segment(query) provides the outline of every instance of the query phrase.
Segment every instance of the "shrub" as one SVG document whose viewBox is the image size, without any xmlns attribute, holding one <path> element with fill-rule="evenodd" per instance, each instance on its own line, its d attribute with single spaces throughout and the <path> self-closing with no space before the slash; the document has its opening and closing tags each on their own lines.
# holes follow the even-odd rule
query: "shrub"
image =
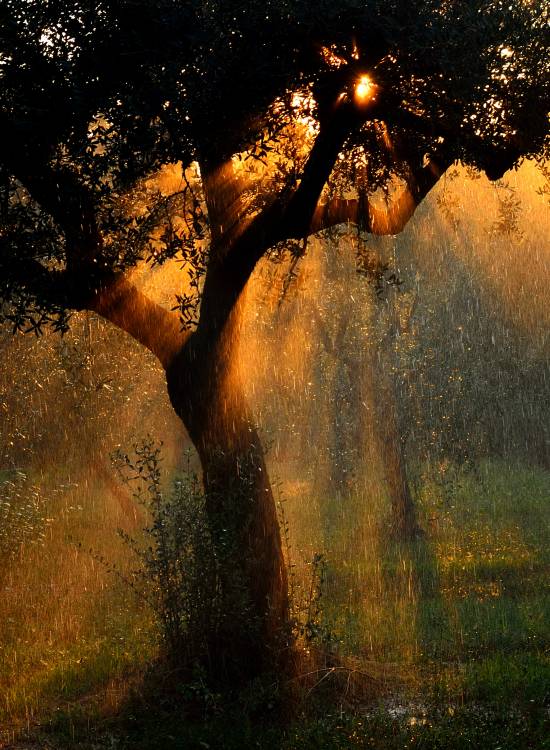
<svg viewBox="0 0 550 750">
<path fill-rule="evenodd" d="M 162 488 L 160 448 L 149 440 L 135 447 L 135 457 L 119 452 L 115 456 L 117 466 L 125 482 L 131 484 L 134 496 L 148 511 L 149 521 L 140 540 L 119 530 L 119 534 L 138 558 L 140 565 L 132 573 L 130 582 L 135 592 L 149 603 L 159 624 L 166 658 L 179 665 L 190 664 L 207 655 L 210 638 L 220 627 L 223 616 L 219 583 L 218 566 L 205 513 L 204 493 L 196 474 L 189 470 L 176 479 L 167 493 Z"/>
<path fill-rule="evenodd" d="M 123 480 L 132 487 L 133 496 L 147 511 L 149 520 L 139 539 L 119 530 L 120 536 L 137 557 L 139 564 L 129 577 L 115 570 L 151 608 L 159 626 L 165 658 L 172 666 L 188 668 L 191 676 L 204 668 L 218 679 L 226 672 L 235 676 L 232 661 L 235 650 L 235 635 L 253 643 L 257 635 L 258 624 L 252 615 L 246 590 L 241 579 L 238 546 L 234 532 L 234 520 L 222 514 L 212 520 L 207 517 L 204 491 L 198 477 L 189 467 L 174 480 L 166 491 L 163 486 L 161 466 L 161 448 L 150 439 L 135 447 L 132 457 L 120 451 L 115 454 L 115 462 Z M 288 631 L 281 632 L 281 649 L 286 650 L 291 642 L 306 652 L 313 646 L 327 656 L 337 646 L 334 635 L 323 614 L 322 601 L 327 564 L 323 554 L 314 555 L 311 565 L 311 579 L 302 582 L 298 581 L 291 563 L 287 521 L 281 508 L 280 520 L 290 573 L 290 613 Z"/>
</svg>

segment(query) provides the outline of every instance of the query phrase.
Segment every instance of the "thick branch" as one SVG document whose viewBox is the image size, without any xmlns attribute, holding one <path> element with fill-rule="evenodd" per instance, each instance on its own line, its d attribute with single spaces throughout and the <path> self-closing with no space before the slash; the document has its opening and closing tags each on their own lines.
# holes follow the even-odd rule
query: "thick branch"
<svg viewBox="0 0 550 750">
<path fill-rule="evenodd" d="M 309 228 L 310 234 L 344 223 L 360 224 L 368 232 L 375 235 L 391 235 L 400 233 L 413 215 L 417 207 L 436 183 L 444 171 L 431 160 L 427 165 L 417 172 L 414 178 L 386 208 L 380 208 L 370 202 L 368 198 L 350 199 L 344 199 L 336 198 L 318 205 Z"/>
<path fill-rule="evenodd" d="M 364 223 L 368 232 L 381 235 L 395 234 L 401 231 L 413 214 L 417 206 L 441 176 L 442 170 L 433 162 L 418 170 L 409 167 L 408 186 L 386 210 L 369 204 L 366 199 L 352 200 L 337 200 L 318 205 L 319 198 L 340 153 L 350 135 L 368 119 L 379 117 L 388 106 L 381 97 L 375 99 L 365 108 L 358 109 L 350 99 L 337 100 L 331 116 L 323 124 L 307 160 L 300 183 L 290 199 L 278 198 L 247 224 L 239 217 L 239 193 L 230 163 L 213 172 L 206 186 L 207 201 L 217 230 L 213 235 L 213 249 L 203 291 L 200 327 L 221 329 L 245 286 L 255 266 L 267 249 L 280 241 L 293 238 L 304 238 L 318 231 L 343 222 Z"/>
<path fill-rule="evenodd" d="M 347 99 L 337 106 L 331 118 L 324 123 L 307 160 L 299 186 L 289 200 L 279 197 L 244 227 L 238 215 L 238 192 L 230 164 L 212 172 L 205 189 L 209 211 L 215 217 L 214 224 L 217 231 L 213 236 L 213 250 L 204 286 L 200 324 L 222 326 L 246 284 L 256 264 L 268 249 L 279 241 L 293 237 L 303 237 L 310 233 L 309 228 L 320 195 L 338 156 L 351 132 L 364 121 L 367 113 L 358 111 Z M 224 248 L 215 247 L 224 242 Z M 368 110 L 370 117 L 374 107 Z"/>
<path fill-rule="evenodd" d="M 380 208 L 369 201 L 368 196 L 361 196 L 357 199 L 345 199 L 337 198 L 318 204 L 308 229 L 308 235 L 343 223 L 361 224 L 365 231 L 377 235 L 398 234 L 403 230 L 418 206 L 437 182 L 450 163 L 450 158 L 437 163 L 433 158 L 422 167 L 414 168 L 413 164 L 418 160 L 418 154 L 414 153 L 403 137 L 388 148 L 391 159 L 402 168 L 404 164 L 408 166 L 407 185 L 392 202 L 388 207 Z M 387 96 L 380 108 L 380 114 L 387 120 L 420 132 L 429 132 L 432 136 L 437 132 L 434 124 L 425 122 L 422 118 L 401 108 L 398 102 Z"/>
<path fill-rule="evenodd" d="M 99 291 L 90 291 L 90 280 L 68 271 L 58 271 L 49 269 L 35 259 L 25 259 L 20 261 L 16 259 L 11 262 L 7 271 L 13 282 L 38 300 L 55 308 L 78 311 L 87 310 L 95 312 L 127 333 L 152 352 L 166 369 L 174 356 L 184 344 L 190 334 L 181 331 L 178 316 L 154 302 L 121 274 L 103 283 Z"/>
<path fill-rule="evenodd" d="M 344 105 L 319 132 L 304 168 L 300 184 L 285 209 L 280 231 L 283 238 L 307 236 L 310 224 L 323 189 L 332 171 L 338 155 L 342 150 L 347 139 L 353 130 L 360 125 L 362 121 L 354 110 L 350 110 L 349 106 Z"/>
<path fill-rule="evenodd" d="M 6 150 L 2 155 L 7 165 L 36 201 L 54 220 L 64 233 L 66 245 L 66 271 L 55 271 L 48 269 L 36 259 L 12 260 L 9 270 L 15 281 L 37 298 L 59 308 L 94 311 L 126 332 L 155 354 L 165 369 L 188 338 L 180 329 L 178 316 L 166 310 L 143 294 L 122 274 L 98 275 L 103 247 L 103 241 L 97 225 L 94 197 L 86 186 L 81 184 L 76 176 L 67 171 L 53 169 L 49 164 L 32 165 L 26 157 L 12 158 Z"/>
<path fill-rule="evenodd" d="M 5 258 L 0 265 L 0 272 L 3 277 L 4 284 L 24 290 L 31 296 L 51 307 L 67 309 L 75 309 L 74 300 L 70 286 L 67 282 L 67 275 L 65 271 L 50 270 L 37 260 L 32 258 L 11 258 L 6 262 Z"/>
<path fill-rule="evenodd" d="M 225 162 L 212 168 L 207 164 L 201 165 L 202 185 L 207 206 L 211 237 L 211 258 L 225 255 L 243 230 L 243 206 L 242 195 L 246 187 L 244 179 L 236 174 L 231 158 Z"/>
<path fill-rule="evenodd" d="M 166 369 L 189 337 L 190 333 L 181 331 L 178 315 L 167 310 L 154 302 L 122 275 L 111 284 L 98 293 L 87 303 L 86 308 L 95 312 L 126 332 L 152 352 Z"/>
</svg>

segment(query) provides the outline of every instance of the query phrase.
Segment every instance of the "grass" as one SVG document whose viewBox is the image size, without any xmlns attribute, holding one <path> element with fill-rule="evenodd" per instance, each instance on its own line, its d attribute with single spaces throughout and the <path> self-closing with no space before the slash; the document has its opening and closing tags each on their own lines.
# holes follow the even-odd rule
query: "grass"
<svg viewBox="0 0 550 750">
<path fill-rule="evenodd" d="M 526 671 L 526 688 L 531 676 L 540 687 L 537 698 L 542 699 L 550 687 L 547 659 L 550 633 L 549 546 L 548 502 L 550 486 L 548 474 L 488 461 L 477 467 L 475 472 L 440 472 L 437 478 L 423 477 L 417 502 L 426 536 L 410 544 L 390 543 L 381 535 L 378 542 L 367 533 L 376 527 L 371 518 L 365 525 L 364 549 L 378 552 L 350 562 L 347 549 L 334 556 L 327 616 L 331 621 L 342 644 L 367 659 L 394 661 L 409 666 L 408 674 L 415 673 L 421 687 L 426 672 L 447 681 L 449 669 L 456 671 L 455 698 L 468 694 L 476 672 L 483 673 L 483 663 L 489 664 L 502 690 L 506 681 L 496 675 L 499 669 L 504 675 L 509 668 L 514 672 L 525 656 L 530 666 Z M 516 700 L 518 685 L 509 680 L 509 700 Z M 341 594 L 349 591 L 346 601 Z"/>
<path fill-rule="evenodd" d="M 305 582 L 309 577 L 308 555 L 323 543 L 329 564 L 323 598 L 324 627 L 338 644 L 343 664 L 351 665 L 347 680 L 331 673 L 309 685 L 308 698 L 286 719 L 273 707 L 278 701 L 256 689 L 257 710 L 241 698 L 219 699 L 198 680 L 190 687 L 201 716 L 182 714 L 181 702 L 147 703 L 142 680 L 155 656 L 153 622 L 138 601 L 85 550 L 92 548 L 123 567 L 130 562 L 113 529 L 124 524 L 135 525 L 127 509 L 93 482 L 57 498 L 45 545 L 24 551 L 12 569 L 1 600 L 0 665 L 0 744 L 21 736 L 40 737 L 46 747 L 240 748 L 244 746 L 288 749 L 373 747 L 382 748 L 543 748 L 548 746 L 548 702 L 550 698 L 550 623 L 548 502 L 550 478 L 546 472 L 489 460 L 468 471 L 442 465 L 418 481 L 417 503 L 425 535 L 413 543 L 389 542 L 385 526 L 386 500 L 375 493 L 349 498 L 337 513 L 332 506 L 330 527 L 314 515 L 298 523 L 307 506 L 303 494 L 289 497 L 286 504 L 297 576 Z M 367 701 L 354 694 L 349 677 L 353 670 L 377 675 Z"/>
<path fill-rule="evenodd" d="M 99 709 L 114 710 L 126 690 L 127 679 L 149 663 L 155 652 L 151 616 L 133 597 L 130 591 L 97 560 L 91 550 L 125 569 L 129 563 L 128 554 L 115 533 L 117 526 L 131 527 L 136 522 L 126 505 L 108 493 L 103 486 L 82 475 L 77 481 L 59 491 L 48 493 L 47 486 L 53 484 L 53 477 L 45 481 L 49 519 L 46 536 L 40 543 L 23 546 L 17 557 L 8 562 L 8 571 L 4 578 L 0 608 L 0 741 L 34 725 L 47 722 L 62 706 L 84 700 L 95 714 Z"/>
<path fill-rule="evenodd" d="M 143 750 L 240 750 L 244 747 L 274 750 L 345 750 L 353 748 L 372 748 L 376 750 L 403 750 L 416 747 L 426 750 L 476 750 L 481 747 L 488 750 L 545 750 L 549 747 L 548 724 L 540 714 L 510 711 L 504 719 L 501 711 L 477 706 L 473 708 L 448 707 L 398 715 L 385 709 L 375 709 L 368 713 L 327 710 L 281 722 L 280 717 L 253 721 L 247 713 L 227 708 L 205 721 L 194 721 L 181 714 L 156 714 L 153 721 L 137 720 L 135 716 L 127 716 L 124 724 L 103 724 L 101 731 L 90 727 L 82 715 L 60 716 L 55 726 L 55 733 L 41 733 L 39 741 L 44 748 L 78 748 L 82 750 L 102 750 L 108 748 Z"/>
</svg>

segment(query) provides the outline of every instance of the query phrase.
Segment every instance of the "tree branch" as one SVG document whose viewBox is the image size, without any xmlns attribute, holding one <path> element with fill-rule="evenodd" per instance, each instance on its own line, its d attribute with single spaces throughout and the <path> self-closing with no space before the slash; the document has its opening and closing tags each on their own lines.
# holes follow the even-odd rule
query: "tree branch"
<svg viewBox="0 0 550 750">
<path fill-rule="evenodd" d="M 185 343 L 190 333 L 181 331 L 178 315 L 160 306 L 143 293 L 122 274 L 105 279 L 98 290 L 90 290 L 89 279 L 83 279 L 74 273 L 49 269 L 35 259 L 27 259 L 10 263 L 8 273 L 13 282 L 38 300 L 54 308 L 77 311 L 88 310 L 96 313 L 129 334 L 154 354 L 166 370 L 175 355 Z"/>
<path fill-rule="evenodd" d="M 429 161 L 427 165 L 417 171 L 414 177 L 410 177 L 407 185 L 387 208 L 380 208 L 370 202 L 368 198 L 362 196 L 357 199 L 344 199 L 336 198 L 318 205 L 309 228 L 310 234 L 344 223 L 352 223 L 361 225 L 367 232 L 376 235 L 391 235 L 400 233 L 413 215 L 418 206 L 445 171 L 433 161 Z"/>
<path fill-rule="evenodd" d="M 304 168 L 299 186 L 289 198 L 279 196 L 257 216 L 244 226 L 238 215 L 239 200 L 234 175 L 229 179 L 228 173 L 232 171 L 231 164 L 223 165 L 217 170 L 211 170 L 213 177 L 205 187 L 209 211 L 214 217 L 213 251 L 204 286 L 201 319 L 216 321 L 216 327 L 223 324 L 247 282 L 256 264 L 268 248 L 280 241 L 295 237 L 305 237 L 310 233 L 309 228 L 320 195 L 338 156 L 350 134 L 369 116 L 373 114 L 378 105 L 374 104 L 367 111 L 358 109 L 347 99 L 335 103 L 331 117 L 324 122 L 312 148 Z M 222 243 L 226 245 L 221 248 L 216 246 Z M 223 224 L 224 231 L 219 231 Z"/>
<path fill-rule="evenodd" d="M 179 316 L 163 308 L 137 289 L 122 273 L 101 272 L 101 261 L 103 239 L 97 224 L 95 199 L 90 189 L 81 183 L 76 175 L 64 170 L 54 169 L 47 163 L 34 164 L 17 150 L 12 154 L 4 147 L 2 157 L 8 168 L 45 212 L 51 216 L 65 236 L 65 269 L 61 271 L 49 269 L 37 259 L 11 259 L 8 271 L 14 282 L 34 295 L 38 301 L 43 300 L 52 306 L 72 310 L 89 310 L 97 313 L 129 334 L 153 353 L 166 368 L 189 336 L 180 331 Z"/>
<path fill-rule="evenodd" d="M 357 108 L 349 98 L 336 99 L 331 115 L 323 123 L 308 158 L 298 187 L 289 199 L 279 196 L 257 216 L 248 221 L 239 216 L 240 194 L 231 163 L 220 165 L 217 169 L 203 170 L 206 178 L 205 192 L 214 231 L 211 255 L 204 286 L 199 327 L 211 327 L 221 330 L 257 263 L 269 247 L 287 239 L 302 239 L 318 231 L 343 222 L 365 223 L 367 231 L 380 235 L 395 234 L 401 231 L 413 214 L 417 206 L 441 176 L 442 170 L 433 162 L 416 171 L 409 165 L 408 185 L 388 209 L 381 209 L 368 203 L 367 199 L 348 200 L 338 199 L 319 206 L 318 201 L 338 156 L 350 135 L 368 119 L 379 118 L 389 105 L 380 98 L 373 99 L 366 107 Z"/>
<path fill-rule="evenodd" d="M 190 332 L 182 331 L 177 314 L 167 310 L 153 301 L 122 275 L 93 296 L 85 308 L 95 312 L 129 334 L 136 340 L 152 352 L 166 369 L 190 336 Z"/>
<path fill-rule="evenodd" d="M 296 237 L 300 238 L 308 235 L 310 224 L 323 189 L 332 171 L 337 158 L 350 134 L 364 121 L 349 104 L 343 104 L 326 124 L 322 125 L 305 165 L 299 186 L 286 206 L 280 229 L 281 239 Z"/>
</svg>

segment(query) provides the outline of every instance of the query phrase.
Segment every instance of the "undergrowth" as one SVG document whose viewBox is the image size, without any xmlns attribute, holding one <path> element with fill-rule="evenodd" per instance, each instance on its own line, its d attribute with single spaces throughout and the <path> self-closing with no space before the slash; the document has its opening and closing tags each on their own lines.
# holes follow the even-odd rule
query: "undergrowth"
<svg viewBox="0 0 550 750">
<path fill-rule="evenodd" d="M 139 538 L 122 531 L 118 533 L 136 557 L 138 563 L 129 576 L 122 576 L 141 600 L 151 608 L 159 626 L 164 656 L 174 666 L 188 665 L 198 661 L 207 654 L 210 635 L 221 627 L 221 622 L 227 614 L 222 608 L 217 562 L 204 505 L 205 499 L 198 477 L 189 468 L 175 479 L 167 492 L 164 488 L 161 467 L 161 448 L 149 440 L 135 446 L 134 456 L 118 452 L 115 456 L 116 465 L 123 480 L 130 485 L 135 500 L 145 508 L 149 520 Z"/>
<path fill-rule="evenodd" d="M 501 748 L 542 750 L 547 742 L 550 687 L 545 571 L 547 567 L 547 475 L 493 462 L 478 465 L 475 470 L 445 469 L 444 478 L 423 477 L 417 500 L 427 536 L 412 543 L 348 548 L 344 557 L 333 547 L 329 558 L 319 554 L 306 557 L 287 540 L 292 598 L 292 631 L 301 655 L 298 668 L 287 676 L 272 674 L 230 692 L 213 685 L 200 659 L 192 657 L 205 648 L 204 632 L 193 633 L 193 617 L 206 629 L 210 624 L 198 606 L 212 607 L 212 591 L 206 584 L 209 568 L 199 555 L 212 556 L 201 485 L 191 472 L 163 485 L 157 460 L 147 456 L 155 446 L 121 464 L 148 511 L 144 531 L 122 534 L 136 561 L 132 572 L 119 571 L 137 595 L 139 617 L 155 613 L 164 656 L 161 664 L 153 658 L 110 717 L 73 697 L 71 685 L 85 677 L 92 692 L 95 667 L 91 660 L 79 666 L 76 655 L 58 687 L 60 707 L 41 723 L 53 747 L 179 748 L 210 748 L 271 747 L 280 749 L 373 747 L 394 750 L 417 746 L 427 749 Z M 172 647 L 179 649 L 188 665 L 183 671 L 166 657 Z M 334 533 L 352 539 L 351 516 L 359 506 L 350 507 L 350 515 Z M 363 535 L 378 528 L 373 524 L 361 528 Z M 280 522 L 285 536 L 284 514 Z"/>
<path fill-rule="evenodd" d="M 209 684 L 210 649 L 213 642 L 223 640 L 229 619 L 242 624 L 242 628 L 253 628 L 244 593 L 240 588 L 239 573 L 231 564 L 239 552 L 231 536 L 229 523 L 212 525 L 207 517 L 204 491 L 197 475 L 188 467 L 168 485 L 162 474 L 161 448 L 149 439 L 135 446 L 133 455 L 118 451 L 113 459 L 123 481 L 131 487 L 135 501 L 145 508 L 148 522 L 137 536 L 119 530 L 119 534 L 138 562 L 128 575 L 101 559 L 137 596 L 152 612 L 158 624 L 163 658 L 170 668 L 175 668 L 177 675 L 179 694 L 213 703 Z M 321 657 L 323 667 L 334 668 L 331 659 L 337 645 L 329 623 L 326 619 L 322 601 L 328 564 L 324 555 L 316 552 L 311 560 L 309 578 L 303 582 L 298 576 L 292 563 L 288 527 L 282 502 L 279 507 L 281 528 L 289 572 L 289 620 L 279 639 L 281 652 L 291 650 L 293 667 L 305 659 L 310 669 L 318 666 Z M 266 693 L 265 704 L 274 703 L 273 690 L 256 681 L 253 690 L 255 704 L 263 702 L 258 696 Z M 279 678 L 269 672 L 266 683 L 279 683 Z M 272 663 L 281 663 L 277 655 Z"/>
</svg>

